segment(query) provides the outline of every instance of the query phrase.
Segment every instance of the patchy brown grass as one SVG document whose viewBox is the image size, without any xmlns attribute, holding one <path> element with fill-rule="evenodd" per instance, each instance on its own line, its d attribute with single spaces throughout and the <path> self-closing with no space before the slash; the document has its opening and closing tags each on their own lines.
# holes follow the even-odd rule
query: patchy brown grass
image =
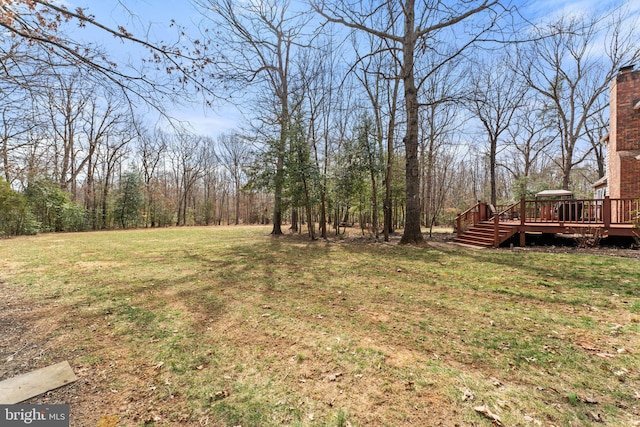
<svg viewBox="0 0 640 427">
<path fill-rule="evenodd" d="M 0 251 L 0 283 L 4 307 L 0 314 L 0 379 L 68 359 L 81 380 L 71 385 L 32 399 L 29 403 L 70 403 L 73 425 L 202 425 L 223 426 L 492 425 L 488 415 L 473 408 L 486 407 L 506 425 L 579 426 L 602 420 L 607 425 L 640 425 L 640 306 L 638 261 L 604 255 L 535 253 L 511 251 L 470 251 L 444 245 L 417 248 L 350 240 L 309 242 L 292 235 L 273 239 L 265 226 L 150 230 L 36 236 L 3 241 Z"/>
</svg>

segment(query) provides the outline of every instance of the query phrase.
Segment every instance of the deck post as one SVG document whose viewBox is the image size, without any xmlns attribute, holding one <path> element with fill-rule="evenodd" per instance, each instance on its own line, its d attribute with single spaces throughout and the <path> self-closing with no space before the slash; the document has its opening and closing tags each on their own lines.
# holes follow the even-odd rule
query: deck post
<svg viewBox="0 0 640 427">
<path fill-rule="evenodd" d="M 493 246 L 497 248 L 499 245 L 499 215 L 495 214 L 493 218 L 494 218 L 494 244 Z"/>
<path fill-rule="evenodd" d="M 611 201 L 609 196 L 608 195 L 604 197 L 602 209 L 604 209 L 602 213 L 604 226 L 605 231 L 609 229 L 610 228 L 612 215 L 611 208 Z"/>
<path fill-rule="evenodd" d="M 524 198 L 520 198 L 520 225 L 521 227 L 519 233 L 519 247 L 525 247 L 526 245 L 526 231 L 525 233 L 524 228 L 526 217 L 526 203 Z"/>
<path fill-rule="evenodd" d="M 479 201 L 478 202 L 478 215 L 475 221 L 474 220 L 474 225 L 487 219 L 487 208 L 486 203 Z"/>
</svg>

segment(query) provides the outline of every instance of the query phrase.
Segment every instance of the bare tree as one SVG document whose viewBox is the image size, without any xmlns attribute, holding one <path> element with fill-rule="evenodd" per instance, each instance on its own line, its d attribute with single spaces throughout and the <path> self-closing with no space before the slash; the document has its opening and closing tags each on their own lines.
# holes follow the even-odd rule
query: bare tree
<svg viewBox="0 0 640 427">
<path fill-rule="evenodd" d="M 0 149 L 1 167 L 5 180 L 10 184 L 19 177 L 21 166 L 19 159 L 20 154 L 26 149 L 30 143 L 28 135 L 39 126 L 33 106 L 32 98 L 23 94 L 17 94 L 12 90 L 16 88 L 9 88 L 9 94 L 0 88 L 0 102 L 4 105 L 0 111 Z"/>
<path fill-rule="evenodd" d="M 490 193 L 490 200 L 494 207 L 497 203 L 497 194 L 496 190 L 497 178 L 496 172 L 499 144 L 503 134 L 510 126 L 515 115 L 523 105 L 523 100 L 527 91 L 525 83 L 519 78 L 518 74 L 511 72 L 513 68 L 506 62 L 510 59 L 506 56 L 497 59 L 488 64 L 481 65 L 479 68 L 487 71 L 480 73 L 471 73 L 470 82 L 471 89 L 470 100 L 470 109 L 472 113 L 481 123 L 488 146 Z"/>
<path fill-rule="evenodd" d="M 240 221 L 240 204 L 242 183 L 244 175 L 244 169 L 247 164 L 248 157 L 250 153 L 250 147 L 247 140 L 239 134 L 236 133 L 232 134 L 224 134 L 219 136 L 217 142 L 218 149 L 217 152 L 222 164 L 227 170 L 233 181 L 234 186 L 235 208 L 235 224 L 238 225 Z"/>
<path fill-rule="evenodd" d="M 457 114 L 455 105 L 448 102 L 440 104 L 433 104 L 424 109 L 424 120 L 422 124 L 422 136 L 420 142 L 421 173 L 423 178 L 422 193 L 422 199 L 424 206 L 425 224 L 431 231 L 444 202 L 443 190 L 450 170 L 449 163 L 456 157 L 452 155 L 448 156 L 449 152 L 456 152 L 452 142 L 453 133 L 457 130 Z"/>
<path fill-rule="evenodd" d="M 99 192 L 95 183 L 95 176 L 99 161 L 98 157 L 100 145 L 104 143 L 111 133 L 119 133 L 123 122 L 130 123 L 123 118 L 123 112 L 115 98 L 107 93 L 99 100 L 95 97 L 88 97 L 86 111 L 86 117 L 83 123 L 83 133 L 79 150 L 84 155 L 79 159 L 74 155 L 75 164 L 74 169 L 76 177 L 81 173 L 85 174 L 86 178 L 84 196 L 85 207 L 91 216 L 92 226 L 95 230 L 98 226 L 97 210 L 98 206 L 96 197 Z"/>
<path fill-rule="evenodd" d="M 139 31 L 142 36 L 138 36 L 131 30 L 122 25 L 109 26 L 102 22 L 86 8 L 68 9 L 63 3 L 53 0 L 16 0 L 0 4 L 0 27 L 16 41 L 14 50 L 8 50 L 13 61 L 23 63 L 26 59 L 53 69 L 65 69 L 71 67 L 81 71 L 84 78 L 98 84 L 105 84 L 118 87 L 125 98 L 132 102 L 132 96 L 160 111 L 164 112 L 167 98 L 176 99 L 183 94 L 185 88 L 192 88 L 209 95 L 214 95 L 215 75 L 211 68 L 216 62 L 205 41 L 197 39 L 187 40 L 184 30 L 178 29 L 175 23 L 170 24 L 176 28 L 174 41 L 150 40 L 147 36 L 152 33 L 147 27 Z M 78 42 L 74 36 L 65 30 L 72 27 L 88 28 L 115 38 L 131 49 L 141 52 L 142 61 L 135 67 L 129 64 L 121 63 L 111 55 L 107 54 L 96 44 Z M 24 80 L 21 66 L 13 69 L 12 77 Z"/>
<path fill-rule="evenodd" d="M 176 191 L 176 204 L 177 210 L 176 225 L 187 225 L 187 215 L 191 194 L 198 179 L 200 178 L 202 171 L 203 138 L 199 136 L 191 134 L 185 130 L 181 130 L 175 134 L 171 140 L 171 144 L 169 153 L 172 169 L 173 178 Z"/>
<path fill-rule="evenodd" d="M 169 145 L 168 141 L 169 137 L 166 133 L 156 127 L 152 133 L 144 129 L 139 129 L 138 144 L 137 148 L 139 160 L 141 164 L 141 171 L 144 187 L 145 200 L 144 201 L 145 227 L 155 227 L 157 223 L 156 189 L 160 171 L 161 162 L 165 160 L 166 152 Z"/>
<path fill-rule="evenodd" d="M 357 102 L 357 91 L 347 78 L 335 94 L 335 101 L 334 112 L 330 125 L 331 131 L 327 133 L 331 138 L 332 164 L 330 175 L 333 181 L 333 198 L 332 221 L 336 235 L 340 235 L 340 225 L 349 223 L 349 214 L 351 191 L 342 184 L 347 174 L 343 165 L 353 163 L 346 159 L 350 154 L 350 146 L 353 141 L 352 132 L 356 126 L 358 109 Z"/>
<path fill-rule="evenodd" d="M 220 160 L 217 154 L 216 145 L 212 138 L 206 137 L 203 152 L 202 166 L 203 170 L 202 174 L 203 206 L 204 225 L 210 225 L 216 221 L 216 211 L 218 192 L 221 185 L 220 174 Z"/>
<path fill-rule="evenodd" d="M 273 229 L 271 234 L 278 235 L 282 234 L 281 228 L 283 209 L 284 161 L 291 117 L 297 106 L 293 105 L 292 90 L 293 57 L 296 50 L 305 42 L 303 32 L 309 19 L 305 14 L 292 11 L 288 0 L 271 0 L 239 3 L 231 0 L 193 0 L 200 7 L 207 21 L 214 25 L 216 42 L 224 49 L 226 61 L 220 64 L 229 84 L 239 84 L 243 87 L 251 85 L 264 91 L 265 98 L 264 106 L 271 107 L 259 119 L 264 123 L 275 124 L 277 128 L 277 136 L 271 139 L 275 156 Z"/>
<path fill-rule="evenodd" d="M 449 141 L 434 146 L 435 151 L 432 156 L 431 173 L 432 184 L 429 187 L 429 206 L 427 222 L 429 229 L 430 236 L 432 235 L 433 227 L 439 223 L 439 220 L 448 202 L 452 199 L 459 203 L 467 198 L 465 193 L 453 191 L 456 180 L 464 180 L 464 177 L 460 177 L 456 176 L 459 166 L 463 161 L 459 153 L 460 145 Z"/>
<path fill-rule="evenodd" d="M 54 172 L 54 178 L 62 190 L 71 190 L 75 196 L 75 182 L 80 171 L 75 164 L 76 157 L 80 152 L 79 141 L 83 117 L 90 93 L 87 87 L 82 85 L 80 77 L 78 73 L 67 76 L 59 74 L 54 77 L 51 88 L 47 93 L 47 97 L 43 102 L 48 111 L 50 123 L 49 129 L 52 133 L 51 138 L 55 143 L 54 164 L 56 168 Z"/>
<path fill-rule="evenodd" d="M 532 175 L 543 169 L 542 160 L 554 157 L 548 150 L 557 136 L 556 127 L 546 119 L 540 108 L 538 97 L 533 94 L 527 98 L 526 106 L 518 111 L 511 125 L 507 130 L 506 143 L 506 159 L 499 162 L 500 166 L 508 171 L 516 181 L 517 191 L 516 197 L 520 198 L 525 197 L 529 191 L 529 182 Z"/>
<path fill-rule="evenodd" d="M 457 49 L 439 53 L 436 39 L 445 31 L 483 12 L 489 12 L 500 3 L 496 0 L 462 1 L 454 3 L 443 1 L 421 0 L 387 1 L 380 3 L 345 3 L 341 1 L 316 0 L 311 2 L 315 10 L 328 21 L 342 25 L 357 31 L 368 33 L 385 40 L 387 44 L 383 52 L 391 52 L 402 67 L 398 78 L 403 81 L 405 106 L 407 117 L 406 133 L 404 138 L 406 162 L 406 221 L 401 243 L 420 243 L 423 239 L 421 228 L 420 178 L 418 152 L 419 112 L 418 87 L 421 77 L 416 81 L 416 69 L 425 75 L 434 70 L 422 70 L 416 66 L 416 56 L 428 53 L 433 57 L 440 57 L 438 64 L 443 64 L 457 56 L 495 24 L 495 16 L 490 16 L 486 26 L 474 29 L 470 39 L 466 41 Z M 457 36 L 463 35 L 459 27 Z"/>
<path fill-rule="evenodd" d="M 336 40 L 336 34 L 329 33 L 319 38 L 312 49 L 307 49 L 303 53 L 300 70 L 304 82 L 303 86 L 304 90 L 305 106 L 308 117 L 308 135 L 312 148 L 315 165 L 320 175 L 318 186 L 320 200 L 319 215 L 319 225 L 320 237 L 327 239 L 328 207 L 327 195 L 330 167 L 333 160 L 332 148 L 335 144 L 334 121 L 339 112 L 339 100 L 343 91 L 343 85 L 336 85 L 337 80 L 343 72 L 341 68 L 341 46 Z"/>
<path fill-rule="evenodd" d="M 400 72 L 398 62 L 394 60 L 393 56 L 371 55 L 370 52 L 383 50 L 388 41 L 368 33 L 366 46 L 370 49 L 360 53 L 360 43 L 357 38 L 353 37 L 353 43 L 357 58 L 356 63 L 353 68 L 355 77 L 361 84 L 367 96 L 373 114 L 374 128 L 374 137 L 378 145 L 378 151 L 381 156 L 386 152 L 386 157 L 378 159 L 384 164 L 384 178 L 385 196 L 383 202 L 383 232 L 385 241 L 389 241 L 389 234 L 393 231 L 391 198 L 392 184 L 391 173 L 394 157 L 395 130 L 398 113 L 398 96 L 400 81 L 397 77 Z M 376 238 L 378 237 L 377 227 L 378 223 L 377 204 L 377 195 L 374 191 L 373 198 L 373 220 Z"/>
<path fill-rule="evenodd" d="M 435 69 L 422 83 L 419 95 L 423 101 L 421 127 L 421 137 L 419 141 L 419 150 L 421 169 L 421 198 L 423 205 L 424 222 L 431 232 L 434 224 L 445 200 L 442 192 L 445 187 L 444 183 L 448 178 L 447 173 L 453 170 L 447 164 L 455 159 L 449 154 L 456 151 L 456 147 L 446 147 L 454 144 L 454 134 L 462 131 L 460 124 L 467 121 L 460 117 L 461 105 L 460 100 L 464 99 L 463 91 L 467 89 L 464 85 L 464 73 L 460 68 L 460 60 L 455 60 Z"/>
<path fill-rule="evenodd" d="M 116 180 L 116 174 L 119 170 L 123 160 L 128 154 L 129 143 L 134 140 L 136 136 L 133 130 L 134 126 L 126 120 L 119 123 L 117 131 L 108 132 L 99 148 L 99 157 L 102 188 L 101 200 L 102 210 L 101 214 L 102 216 L 102 228 L 106 229 L 110 227 L 109 214 L 109 196 L 113 185 Z"/>
<path fill-rule="evenodd" d="M 598 178 L 604 177 L 606 172 L 606 141 L 608 133 L 609 121 L 606 108 L 596 108 L 597 112 L 589 119 L 585 125 L 585 132 L 591 146 L 597 170 Z M 606 103 L 606 98 L 602 97 L 601 100 Z"/>
<path fill-rule="evenodd" d="M 557 162 L 562 171 L 562 188 L 570 189 L 572 169 L 584 161 L 593 149 L 585 137 L 590 122 L 601 113 L 606 106 L 602 99 L 608 93 L 608 85 L 620 67 L 640 59 L 640 47 L 637 43 L 637 24 L 622 12 L 616 11 L 586 19 L 582 17 L 562 17 L 556 21 L 534 28 L 531 41 L 520 56 L 525 59 L 523 66 L 518 68 L 530 87 L 543 98 L 548 118 L 552 119 L 557 128 L 561 156 Z M 603 44 L 597 42 L 604 37 L 604 50 L 597 48 Z"/>
</svg>

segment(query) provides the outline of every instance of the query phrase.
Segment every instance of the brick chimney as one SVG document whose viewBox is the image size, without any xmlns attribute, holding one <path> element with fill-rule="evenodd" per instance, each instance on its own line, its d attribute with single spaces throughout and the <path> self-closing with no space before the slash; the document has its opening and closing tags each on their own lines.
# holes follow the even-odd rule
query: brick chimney
<svg viewBox="0 0 640 427">
<path fill-rule="evenodd" d="M 640 71 L 634 71 L 634 66 L 627 66 L 620 69 L 619 73 L 611 84 L 610 105 L 610 126 L 608 152 L 608 175 L 609 194 L 611 198 L 640 198 Z"/>
</svg>

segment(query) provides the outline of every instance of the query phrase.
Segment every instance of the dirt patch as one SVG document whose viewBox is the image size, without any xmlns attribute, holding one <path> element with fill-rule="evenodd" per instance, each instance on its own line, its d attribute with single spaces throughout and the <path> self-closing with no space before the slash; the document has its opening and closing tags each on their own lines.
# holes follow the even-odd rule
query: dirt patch
<svg viewBox="0 0 640 427">
<path fill-rule="evenodd" d="M 70 426 L 86 426 L 91 425 L 116 426 L 123 416 L 133 421 L 142 423 L 155 420 L 164 415 L 157 402 L 150 398 L 150 391 L 156 388 L 159 372 L 152 367 L 131 363 L 132 359 L 123 346 L 118 344 L 114 336 L 103 329 L 98 331 L 96 325 L 83 324 L 83 318 L 70 319 L 61 314 L 55 299 L 39 304 L 27 298 L 23 289 L 13 287 L 10 293 L 3 292 L 4 307 L 0 312 L 0 328 L 3 332 L 0 336 L 0 381 L 62 361 L 67 360 L 78 378 L 76 382 L 27 400 L 22 404 L 70 404 Z M 78 347 L 73 337 L 78 333 L 78 329 L 84 329 L 80 334 L 93 334 L 96 338 L 88 349 L 86 344 Z M 99 360 L 85 358 L 88 353 L 99 354 Z M 106 323 L 99 326 L 108 328 Z"/>
<path fill-rule="evenodd" d="M 0 337 L 0 359 L 3 363 L 0 373 L 0 381 L 9 378 L 71 358 L 74 349 L 66 343 L 61 344 L 59 330 L 60 326 L 55 315 L 51 316 L 51 308 L 56 306 L 55 300 L 51 300 L 51 306 L 45 306 L 35 303 L 25 297 L 23 289 L 13 287 L 10 293 L 3 294 L 4 306 L 0 314 L 0 323 L 3 333 Z M 85 400 L 88 395 L 93 395 L 92 400 L 96 397 L 94 391 L 97 387 L 90 372 L 72 361 L 72 367 L 78 378 L 76 382 L 28 400 L 24 404 L 71 404 L 73 418 L 86 419 L 95 424 L 98 420 Z"/>
</svg>

